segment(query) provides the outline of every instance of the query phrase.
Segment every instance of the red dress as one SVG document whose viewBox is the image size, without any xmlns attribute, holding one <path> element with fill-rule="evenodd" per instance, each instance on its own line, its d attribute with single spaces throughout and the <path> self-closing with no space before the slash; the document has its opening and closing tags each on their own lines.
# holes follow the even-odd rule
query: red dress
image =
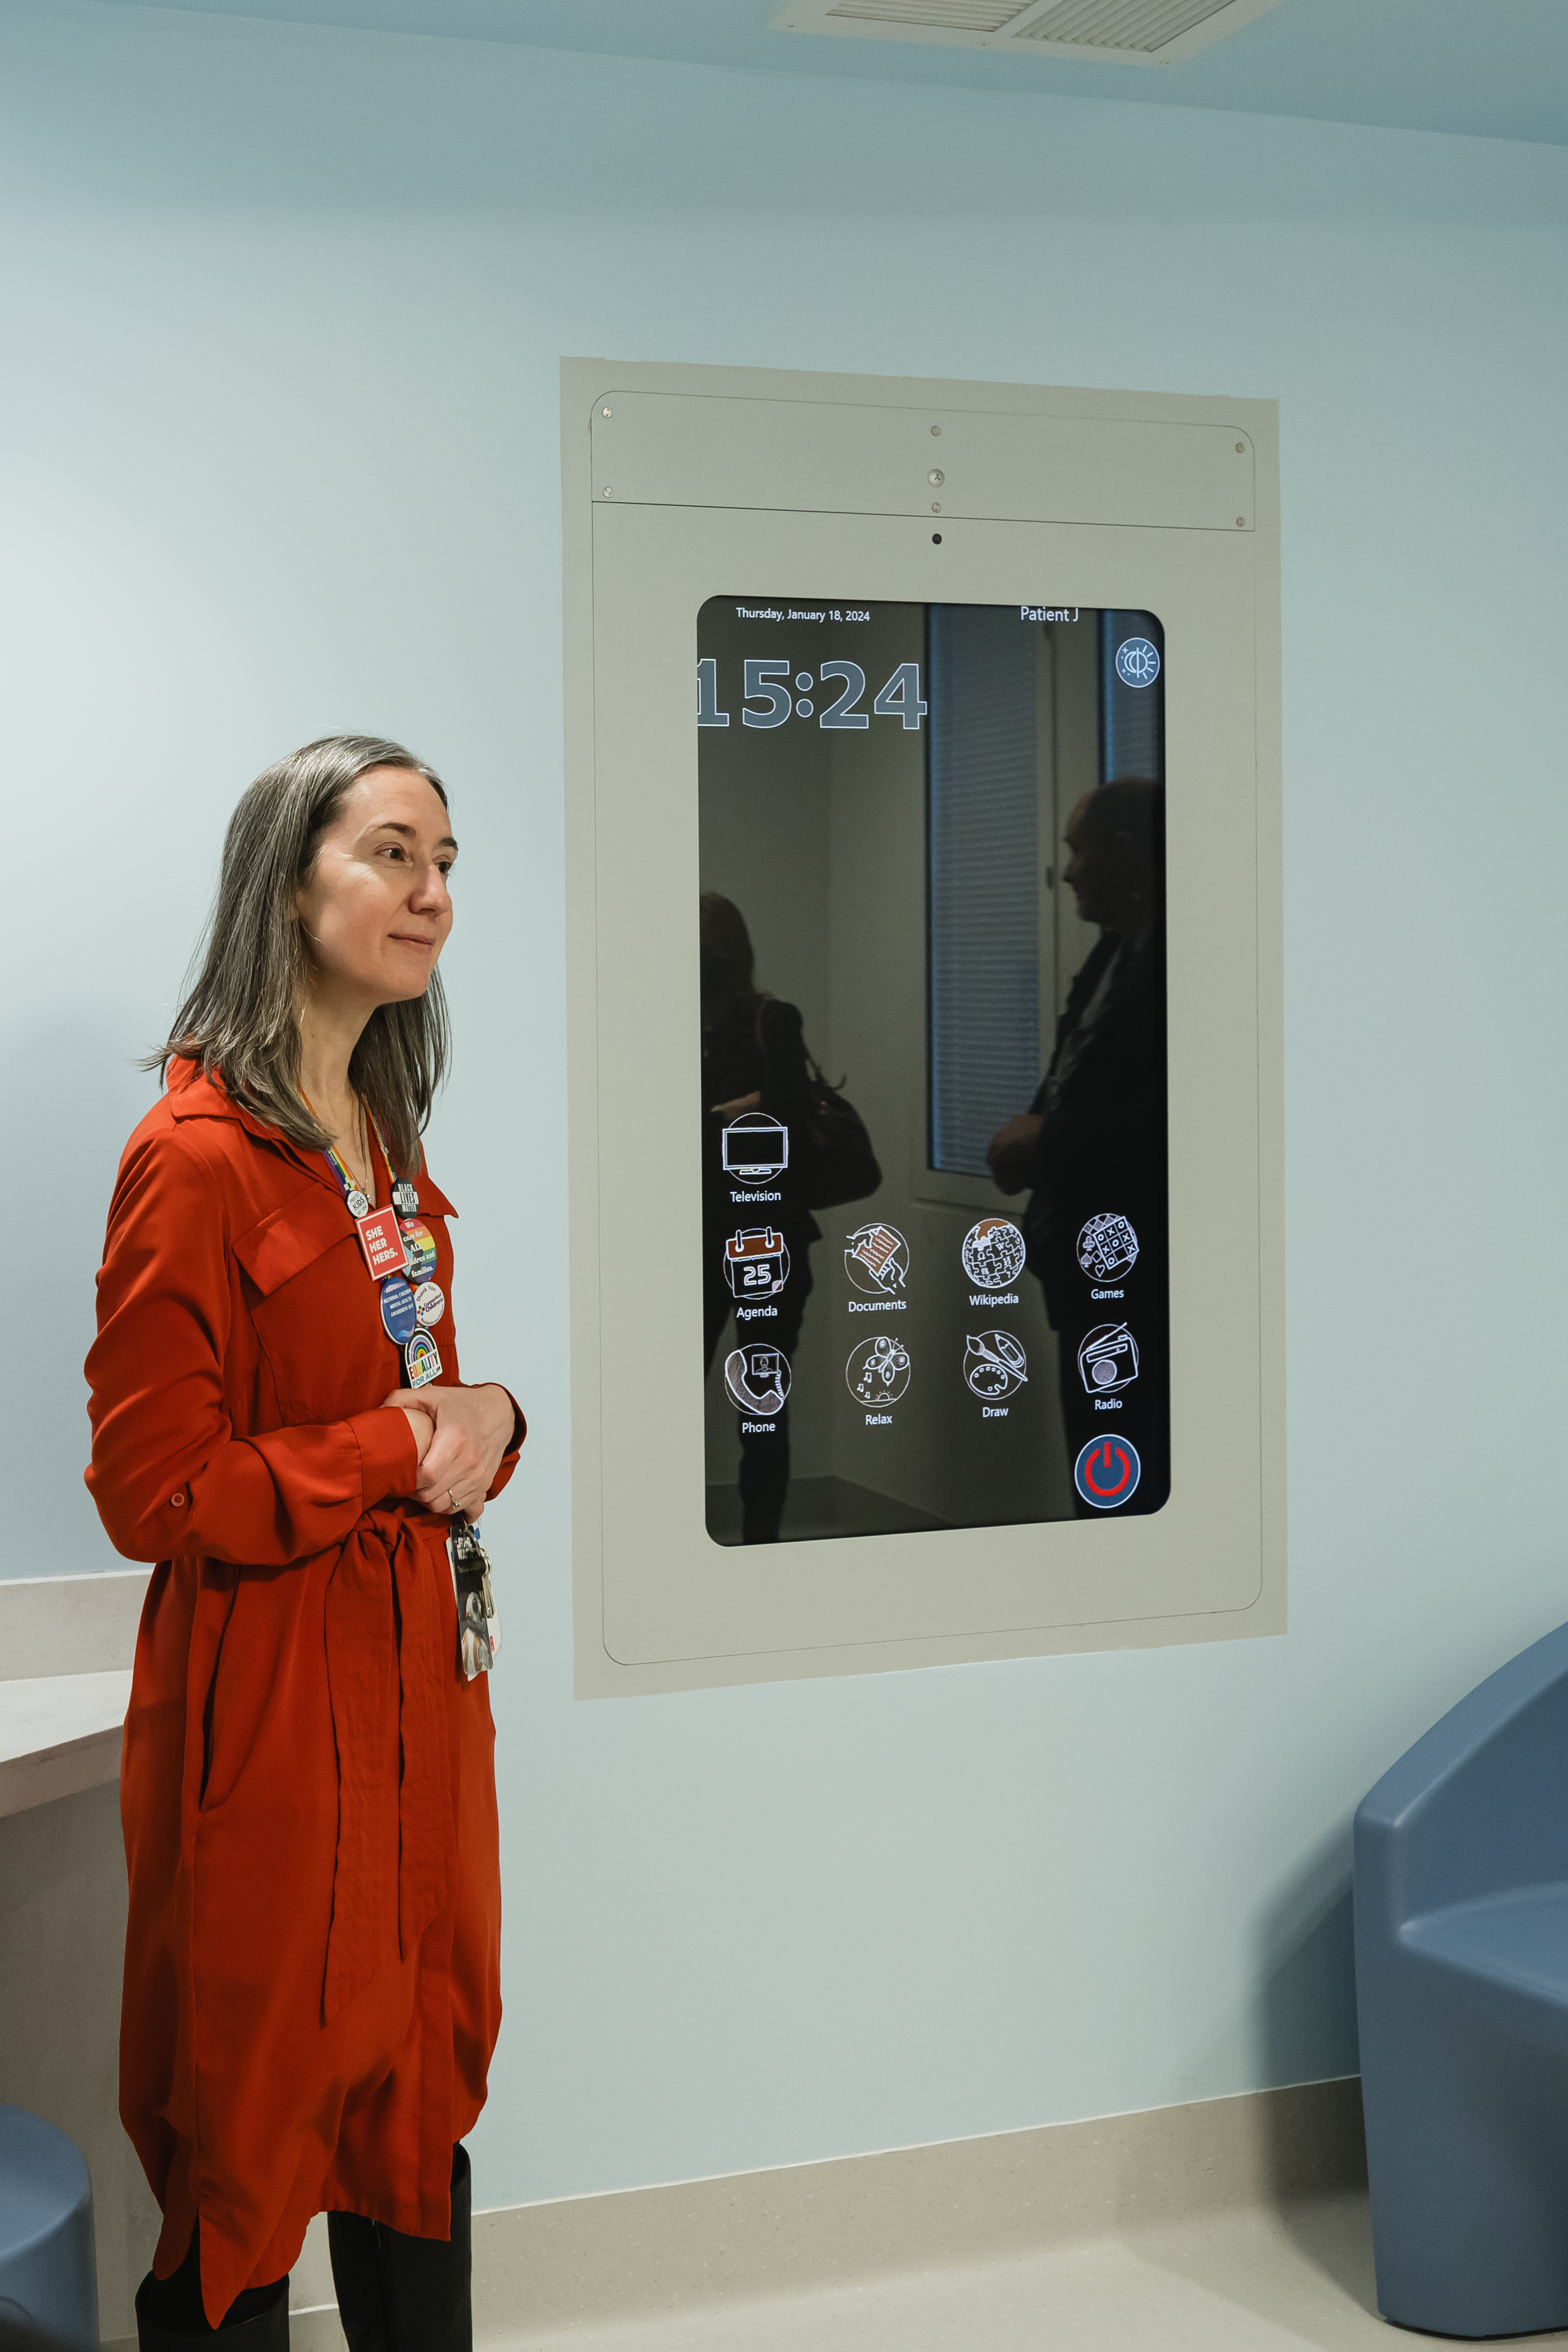
<svg viewBox="0 0 1568 2352">
<path fill-rule="evenodd" d="M 121 2046 L 121 2114 L 165 2217 L 153 2267 L 161 2277 L 178 2266 L 200 2215 L 205 2307 L 215 2326 L 237 2294 L 289 2271 L 315 2211 L 351 2210 L 417 2236 L 448 2236 L 451 2149 L 479 2115 L 500 2021 L 500 1885 L 492 1725 L 486 1678 L 462 1680 L 445 1522 L 410 1500 L 417 1457 L 406 1415 L 380 1402 L 402 1377 L 342 1194 L 323 1157 L 302 1153 L 186 1064 L 174 1063 L 168 1091 L 132 1135 L 120 1165 L 98 1289 L 99 1336 L 88 1360 L 94 1447 L 87 1481 L 116 1549 L 155 1565 L 141 1622 L 121 1778 L 130 1895 Z M 437 1247 L 437 1281 L 451 1296 L 450 1204 L 422 1173 L 419 1213 Z M 434 1329 L 446 1383 L 458 1379 L 450 1309 Z M 492 1493 L 511 1475 L 521 1416 Z"/>
</svg>

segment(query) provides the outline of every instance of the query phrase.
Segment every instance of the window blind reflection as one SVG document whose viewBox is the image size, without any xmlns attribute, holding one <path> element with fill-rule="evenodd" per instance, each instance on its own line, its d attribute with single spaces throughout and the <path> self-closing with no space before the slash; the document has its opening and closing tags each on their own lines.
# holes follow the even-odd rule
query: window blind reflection
<svg viewBox="0 0 1568 2352">
<path fill-rule="evenodd" d="M 1038 1085 L 1040 1059 L 1038 632 L 1021 626 L 1013 609 L 936 605 L 929 613 L 928 663 L 931 684 L 928 775 L 931 1166 L 941 1171 L 984 1176 L 989 1139 Z"/>
</svg>

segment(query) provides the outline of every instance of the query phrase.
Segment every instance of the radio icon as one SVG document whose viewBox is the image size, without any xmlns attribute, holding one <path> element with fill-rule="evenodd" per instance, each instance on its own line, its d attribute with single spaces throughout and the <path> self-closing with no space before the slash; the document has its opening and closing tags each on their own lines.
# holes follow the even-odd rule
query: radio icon
<svg viewBox="0 0 1568 2352">
<path fill-rule="evenodd" d="M 1078 1364 L 1085 1391 L 1093 1395 L 1109 1394 L 1126 1388 L 1138 1375 L 1139 1353 L 1135 1340 L 1125 1323 L 1107 1323 L 1096 1327 L 1088 1333 L 1078 1349 Z"/>
</svg>

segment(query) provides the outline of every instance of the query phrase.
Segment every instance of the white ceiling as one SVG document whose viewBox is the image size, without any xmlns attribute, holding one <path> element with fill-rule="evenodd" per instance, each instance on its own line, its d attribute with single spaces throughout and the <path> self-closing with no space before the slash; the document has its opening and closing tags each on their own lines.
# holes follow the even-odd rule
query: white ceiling
<svg viewBox="0 0 1568 2352">
<path fill-rule="evenodd" d="M 163 5 L 210 13 L 710 64 L 748 69 L 1077 94 L 1568 144 L 1568 0 L 1289 0 L 1179 66 L 1113 65 L 770 30 L 777 0 L 163 0 Z"/>
</svg>

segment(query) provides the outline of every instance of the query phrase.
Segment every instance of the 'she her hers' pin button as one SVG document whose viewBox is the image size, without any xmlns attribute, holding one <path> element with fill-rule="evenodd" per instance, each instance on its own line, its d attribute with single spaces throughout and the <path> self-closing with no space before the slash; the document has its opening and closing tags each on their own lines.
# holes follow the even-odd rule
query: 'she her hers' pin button
<svg viewBox="0 0 1568 2352">
<path fill-rule="evenodd" d="M 378 1281 L 389 1276 L 404 1274 L 405 1266 L 405 1250 L 395 1207 L 388 1206 L 356 1220 L 356 1229 L 371 1276 Z"/>
</svg>

